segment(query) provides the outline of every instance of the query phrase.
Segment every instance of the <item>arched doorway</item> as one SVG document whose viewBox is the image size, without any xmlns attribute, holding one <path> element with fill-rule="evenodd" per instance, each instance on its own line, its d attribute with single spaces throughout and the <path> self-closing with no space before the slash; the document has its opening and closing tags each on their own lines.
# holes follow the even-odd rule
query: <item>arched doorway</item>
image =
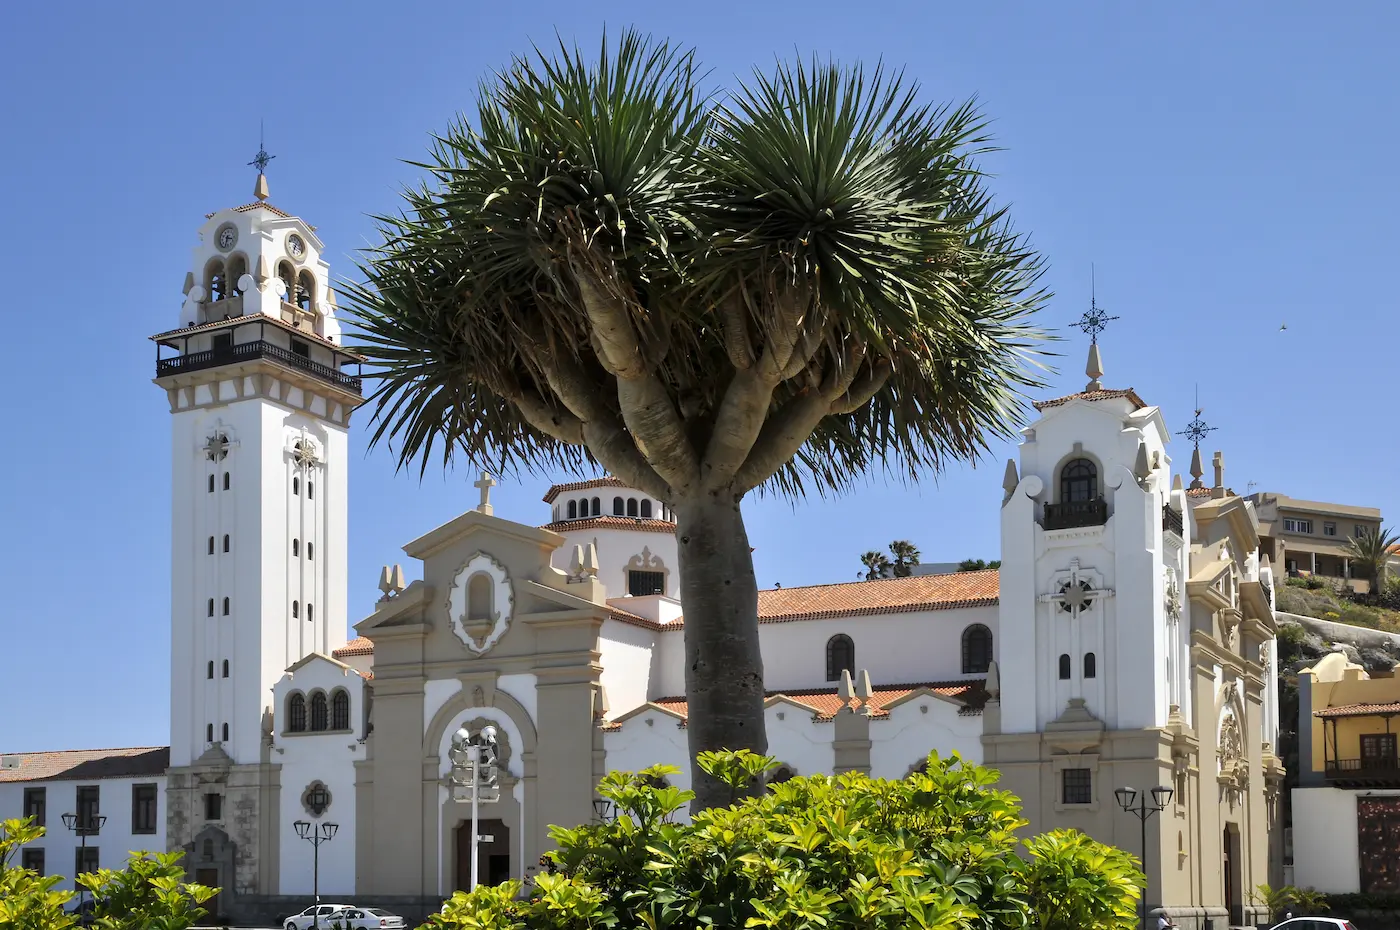
<svg viewBox="0 0 1400 930">
<path fill-rule="evenodd" d="M 490 839 L 481 841 L 478 848 L 479 864 L 478 884 L 496 885 L 511 878 L 510 830 L 501 819 L 480 819 L 479 824 L 479 834 Z M 456 869 L 454 890 L 470 890 L 471 838 L 471 824 L 468 820 L 455 830 Z"/>
<path fill-rule="evenodd" d="M 1229 822 L 1224 829 L 1222 840 L 1222 869 L 1224 881 L 1224 904 L 1228 911 L 1230 924 L 1239 927 L 1243 922 L 1243 913 L 1241 896 L 1242 890 L 1241 886 L 1242 866 L 1240 847 L 1240 837 L 1238 825 Z"/>
</svg>

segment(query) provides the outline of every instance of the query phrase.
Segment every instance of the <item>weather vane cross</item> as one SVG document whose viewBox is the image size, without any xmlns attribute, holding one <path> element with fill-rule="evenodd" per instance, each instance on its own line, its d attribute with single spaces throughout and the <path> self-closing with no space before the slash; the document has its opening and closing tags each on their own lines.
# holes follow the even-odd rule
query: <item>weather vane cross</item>
<svg viewBox="0 0 1400 930">
<path fill-rule="evenodd" d="M 1093 268 L 1091 265 L 1091 306 L 1081 317 L 1077 322 L 1072 325 L 1091 337 L 1091 342 L 1096 344 L 1098 335 L 1106 329 L 1109 322 L 1119 319 L 1119 316 L 1110 316 L 1102 308 L 1098 308 L 1096 304 L 1096 287 Z"/>
<path fill-rule="evenodd" d="M 262 126 L 260 123 L 260 141 L 259 150 L 254 159 L 247 164 L 250 166 L 255 166 L 260 174 L 264 173 L 268 163 L 277 156 L 267 154 L 263 140 L 264 135 Z"/>
<path fill-rule="evenodd" d="M 1199 404 L 1199 398 L 1197 389 L 1194 417 L 1187 425 L 1185 429 L 1176 433 L 1192 441 L 1198 448 L 1201 441 L 1207 437 L 1209 433 L 1218 428 L 1207 425 L 1202 416 L 1203 410 Z"/>
</svg>

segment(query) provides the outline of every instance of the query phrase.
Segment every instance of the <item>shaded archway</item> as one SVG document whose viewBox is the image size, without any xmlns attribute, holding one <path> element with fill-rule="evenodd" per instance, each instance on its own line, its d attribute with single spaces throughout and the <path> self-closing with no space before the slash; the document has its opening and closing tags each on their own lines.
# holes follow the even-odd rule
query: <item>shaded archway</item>
<svg viewBox="0 0 1400 930">
<path fill-rule="evenodd" d="M 497 885 L 511 878 L 511 831 L 502 819 L 479 819 L 478 880 L 480 884 Z M 455 882 L 453 890 L 466 891 L 470 889 L 471 837 L 471 822 L 467 821 L 458 826 L 454 832 L 455 860 L 454 868 Z"/>
</svg>

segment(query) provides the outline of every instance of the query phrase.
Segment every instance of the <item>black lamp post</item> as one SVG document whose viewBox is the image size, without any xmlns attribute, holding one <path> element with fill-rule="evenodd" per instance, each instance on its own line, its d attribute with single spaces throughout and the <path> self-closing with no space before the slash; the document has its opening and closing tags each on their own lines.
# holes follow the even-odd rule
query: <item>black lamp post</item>
<svg viewBox="0 0 1400 930">
<path fill-rule="evenodd" d="M 594 798 L 592 804 L 596 820 L 601 823 L 605 823 L 612 819 L 613 804 L 609 799 L 603 798 Z"/>
<path fill-rule="evenodd" d="M 79 813 L 65 813 L 60 816 L 66 828 L 76 833 L 80 839 L 80 848 L 85 851 L 87 836 L 91 835 L 95 836 L 100 834 L 100 830 L 107 819 L 105 815 L 90 814 L 85 818 L 81 817 Z M 76 882 L 77 869 L 75 867 L 75 884 L 78 884 L 79 896 L 78 915 L 83 918 L 82 904 L 84 900 L 85 888 Z M 85 854 L 79 858 L 85 860 Z"/>
<path fill-rule="evenodd" d="M 1138 816 L 1141 826 L 1141 844 L 1143 871 L 1147 878 L 1146 841 L 1146 823 L 1150 817 L 1163 811 L 1171 801 L 1174 793 L 1172 788 L 1160 785 L 1142 793 L 1131 787 L 1123 787 L 1115 791 L 1115 796 L 1123 811 Z M 1145 884 L 1141 902 L 1143 930 L 1148 930 L 1147 889 Z"/>
<path fill-rule="evenodd" d="M 313 847 L 313 894 L 316 907 L 313 911 L 313 927 L 319 927 L 319 846 L 333 838 L 338 830 L 338 824 L 328 822 L 319 824 L 319 831 L 315 825 L 307 821 L 297 820 L 293 825 L 299 837 L 312 843 Z M 317 805 L 322 799 L 308 796 L 308 803 L 315 809 L 324 809 L 324 804 Z M 325 792 L 325 788 L 319 785 L 310 793 Z"/>
</svg>

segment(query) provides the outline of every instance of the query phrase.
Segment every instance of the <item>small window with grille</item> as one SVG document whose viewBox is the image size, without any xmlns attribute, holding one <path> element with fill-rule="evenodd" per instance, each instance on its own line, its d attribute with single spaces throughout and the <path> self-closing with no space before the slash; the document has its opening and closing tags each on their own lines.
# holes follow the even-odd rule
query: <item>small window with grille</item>
<svg viewBox="0 0 1400 930">
<path fill-rule="evenodd" d="M 663 572 L 641 571 L 632 570 L 628 572 L 628 590 L 630 595 L 635 596 L 657 595 L 664 594 L 665 576 Z"/>
<path fill-rule="evenodd" d="M 1067 768 L 1062 770 L 1062 804 L 1092 804 L 1092 774 L 1090 769 L 1084 768 Z"/>
</svg>

